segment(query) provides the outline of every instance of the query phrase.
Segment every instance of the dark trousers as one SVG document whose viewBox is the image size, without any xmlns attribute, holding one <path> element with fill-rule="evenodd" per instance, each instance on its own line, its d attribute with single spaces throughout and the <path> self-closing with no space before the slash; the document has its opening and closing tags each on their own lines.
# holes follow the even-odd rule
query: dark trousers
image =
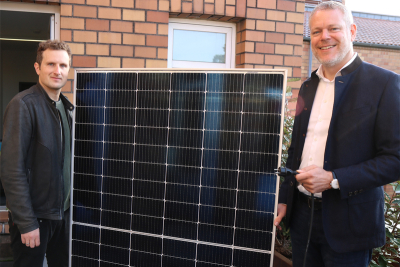
<svg viewBox="0 0 400 267">
<path fill-rule="evenodd" d="M 69 255 L 69 234 L 70 210 L 69 208 L 64 214 L 64 220 L 58 220 L 38 219 L 40 227 L 39 229 L 40 233 L 40 246 L 33 248 L 28 247 L 21 242 L 21 235 L 16 224 L 13 223 L 11 213 L 9 213 L 9 221 L 11 244 L 14 260 L 14 267 L 43 267 L 44 257 L 46 253 L 47 262 L 49 267 L 68 267 Z"/>
<path fill-rule="evenodd" d="M 305 266 L 310 267 L 368 267 L 372 256 L 372 250 L 367 250 L 344 253 L 339 253 L 332 250 L 325 237 L 322 221 L 322 210 L 315 210 L 314 214 L 311 238 L 308 250 L 306 262 Z M 291 232 L 293 259 L 293 267 L 299 267 L 303 266 L 303 263 L 310 224 L 311 210 L 307 203 L 298 198 L 295 202 L 293 216 L 291 223 Z"/>
</svg>

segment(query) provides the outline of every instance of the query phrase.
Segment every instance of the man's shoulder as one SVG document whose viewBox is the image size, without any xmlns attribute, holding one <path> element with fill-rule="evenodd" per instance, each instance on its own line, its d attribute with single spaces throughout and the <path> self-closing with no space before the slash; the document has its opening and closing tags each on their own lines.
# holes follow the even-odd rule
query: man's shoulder
<svg viewBox="0 0 400 267">
<path fill-rule="evenodd" d="M 30 88 L 23 91 L 14 96 L 12 100 L 11 99 L 10 104 L 24 103 L 27 105 L 35 103 L 37 103 L 38 99 L 43 99 L 43 97 L 40 91 L 40 88 L 37 87 L 37 85 L 35 85 L 31 87 Z"/>
<path fill-rule="evenodd" d="M 400 75 L 392 71 L 370 63 L 363 61 L 361 65 L 360 66 L 360 72 L 369 74 L 374 73 L 374 77 L 377 78 L 380 76 L 381 77 L 396 76 L 400 76 Z"/>
</svg>

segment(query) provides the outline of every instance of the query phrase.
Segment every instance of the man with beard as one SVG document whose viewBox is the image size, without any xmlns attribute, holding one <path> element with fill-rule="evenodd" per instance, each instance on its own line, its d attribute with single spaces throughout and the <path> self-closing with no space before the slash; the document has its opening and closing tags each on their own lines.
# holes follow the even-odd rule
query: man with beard
<svg viewBox="0 0 400 267">
<path fill-rule="evenodd" d="M 61 89 L 66 83 L 70 67 L 71 51 L 68 45 L 63 42 L 49 40 L 39 44 L 36 61 L 34 67 L 38 76 L 38 83 L 30 88 L 16 95 L 7 106 L 4 117 L 4 125 L 1 164 L 1 179 L 7 199 L 7 206 L 9 210 L 9 222 L 12 248 L 14 259 L 14 267 L 42 267 L 45 253 L 49 267 L 67 267 L 69 256 L 69 212 L 70 196 L 71 130 L 72 122 L 70 114 L 73 110 L 73 106 L 61 93 Z"/>
<path fill-rule="evenodd" d="M 310 15 L 311 46 L 314 55 L 320 61 L 321 65 L 302 86 L 299 93 L 291 145 L 286 167 L 299 171 L 297 175 L 287 177 L 281 187 L 280 191 L 277 217 L 274 223 L 279 228 L 280 222 L 285 215 L 290 225 L 293 251 L 293 266 L 302 266 L 306 255 L 306 266 L 336 266 L 368 266 L 371 259 L 372 249 L 385 244 L 384 195 L 382 186 L 400 178 L 400 76 L 392 72 L 380 68 L 362 61 L 354 51 L 352 43 L 356 36 L 357 29 L 350 12 L 345 6 L 337 2 L 330 1 L 319 4 Z M 315 195 L 314 219 L 308 252 L 305 256 L 311 211 L 311 193 Z"/>
</svg>

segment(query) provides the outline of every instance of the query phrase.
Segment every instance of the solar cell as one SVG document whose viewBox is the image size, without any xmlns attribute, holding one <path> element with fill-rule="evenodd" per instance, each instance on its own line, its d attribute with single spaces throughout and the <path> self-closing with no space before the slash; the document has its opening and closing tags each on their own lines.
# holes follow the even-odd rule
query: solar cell
<svg viewBox="0 0 400 267">
<path fill-rule="evenodd" d="M 282 134 L 285 71 L 237 70 L 231 71 L 131 70 L 84 69 L 76 71 L 73 167 L 71 264 L 75 267 L 85 266 L 186 267 L 220 267 L 224 266 L 247 267 L 272 266 L 271 254 L 274 233 L 273 220 L 277 197 L 277 176 L 273 173 L 280 161 L 280 138 Z"/>
</svg>

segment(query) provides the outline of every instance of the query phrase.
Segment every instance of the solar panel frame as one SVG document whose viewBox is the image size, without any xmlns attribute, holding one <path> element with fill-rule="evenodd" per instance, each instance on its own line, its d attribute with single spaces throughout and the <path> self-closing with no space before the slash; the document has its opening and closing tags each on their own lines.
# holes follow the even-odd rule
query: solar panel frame
<svg viewBox="0 0 400 267">
<path fill-rule="evenodd" d="M 132 225 L 123 225 L 122 220 L 121 223 L 120 228 L 116 227 L 102 226 L 99 220 L 98 224 L 93 225 L 89 223 L 81 222 L 75 222 L 73 218 L 74 218 L 74 205 L 73 201 L 74 197 L 74 193 L 79 194 L 79 191 L 74 192 L 74 190 L 71 190 L 71 207 L 70 246 L 71 255 L 70 260 L 70 266 L 72 266 L 72 258 L 74 253 L 79 256 L 79 247 L 84 248 L 86 252 L 98 258 L 98 263 L 97 265 L 91 261 L 87 258 L 83 257 L 77 257 L 77 261 L 82 262 L 82 266 L 129 266 L 131 257 L 134 257 L 135 251 L 136 250 L 132 250 L 132 244 L 133 242 L 132 235 L 136 235 L 137 237 L 144 234 L 149 237 L 160 238 L 161 236 L 161 242 L 169 242 L 170 244 L 174 244 L 174 246 L 178 246 L 179 242 L 185 242 L 184 245 L 189 249 L 188 244 L 195 244 L 196 246 L 195 264 L 193 266 L 203 267 L 210 266 L 234 266 L 232 262 L 240 263 L 245 265 L 236 265 L 239 266 L 254 266 L 252 265 L 247 265 L 249 263 L 245 261 L 251 261 L 255 262 L 260 260 L 263 254 L 270 254 L 270 266 L 272 266 L 273 261 L 272 257 L 273 257 L 274 238 L 276 229 L 273 225 L 269 236 L 271 237 L 270 250 L 268 251 L 262 248 L 263 244 L 259 244 L 259 248 L 253 248 L 246 247 L 246 240 L 249 235 L 246 232 L 240 233 L 243 237 L 242 241 L 245 246 L 239 246 L 224 244 L 223 241 L 221 243 L 217 243 L 206 241 L 199 241 L 197 236 L 197 240 L 171 236 L 167 235 L 163 233 L 159 234 L 146 232 L 134 231 L 131 229 Z M 79 97 L 77 100 L 77 87 L 81 87 L 81 85 L 77 85 L 78 81 L 77 76 L 79 74 L 93 74 L 100 78 L 104 75 L 118 73 L 122 75 L 127 75 L 130 73 L 136 73 L 136 86 L 135 90 L 136 94 L 135 98 L 136 102 L 138 99 L 137 95 L 138 89 L 138 79 L 139 73 L 144 74 L 150 75 L 153 73 L 163 74 L 172 76 L 172 74 L 185 74 L 189 73 L 198 74 L 205 74 L 207 78 L 208 75 L 217 74 L 237 74 L 250 75 L 254 75 L 265 74 L 272 75 L 276 74 L 278 75 L 282 75 L 281 87 L 279 88 L 281 96 L 280 102 L 279 125 L 277 125 L 279 134 L 278 157 L 275 166 L 277 168 L 280 164 L 282 141 L 284 115 L 285 102 L 286 80 L 287 74 L 287 70 L 265 70 L 243 69 L 223 69 L 225 70 L 217 69 L 189 69 L 191 70 L 185 69 L 106 69 L 103 68 L 99 69 L 75 69 L 74 100 L 78 107 Z M 97 232 L 93 235 L 107 236 L 107 231 L 112 232 L 110 231 L 121 233 L 129 234 L 130 238 L 129 236 L 128 263 L 126 259 L 126 253 L 123 255 L 117 253 L 123 253 L 119 250 L 124 249 L 120 243 L 117 247 L 114 243 L 110 241 L 113 246 L 104 245 L 103 247 L 100 241 L 97 243 L 88 243 L 92 241 L 85 241 L 79 240 L 73 241 L 76 243 L 75 247 L 72 246 L 73 234 L 78 232 L 74 229 L 78 227 L 87 229 L 90 233 Z M 106 177 L 103 172 L 105 168 L 104 167 L 104 163 L 107 160 L 103 158 L 102 160 L 93 160 L 93 162 L 87 161 L 85 166 L 92 168 L 95 175 L 91 175 L 91 181 L 102 179 L 102 182 L 109 183 L 113 181 L 108 181 Z M 238 186 L 242 182 L 241 186 L 247 186 L 249 190 L 251 186 L 256 187 L 255 183 L 257 182 L 255 177 L 252 184 L 247 184 L 243 182 L 244 178 L 240 179 L 240 165 L 237 161 L 238 171 L 237 184 L 235 189 L 229 189 L 228 190 L 229 186 L 224 184 L 227 188 L 219 188 L 218 190 L 228 193 L 231 190 L 235 190 L 238 192 Z M 74 113 L 74 121 L 72 133 L 73 141 L 74 147 L 73 145 L 72 152 L 73 158 L 71 164 L 72 173 L 73 173 L 79 177 L 85 174 L 75 174 L 75 167 L 83 168 L 83 166 L 75 166 L 75 142 L 82 142 L 75 139 L 76 113 Z M 279 188 L 279 182 L 278 177 L 274 174 L 275 183 L 275 187 L 273 200 L 274 202 L 274 214 L 273 218 L 277 217 L 276 216 L 277 204 Z M 224 255 L 222 251 L 220 254 L 216 255 L 212 251 L 219 248 L 223 250 L 230 249 L 232 250 L 231 264 L 227 264 L 227 259 L 220 258 Z M 163 251 L 158 253 L 160 257 L 157 256 L 157 254 L 150 254 L 147 256 L 152 255 L 161 261 L 161 258 L 165 259 L 166 263 L 159 266 L 172 266 L 167 263 L 168 260 L 176 260 L 178 256 L 174 255 L 166 256 Z M 250 131 L 246 133 L 239 129 L 240 135 L 248 134 L 249 136 L 254 135 L 254 137 L 263 130 L 262 127 L 260 129 L 256 129 L 254 124 L 250 124 L 245 126 L 250 130 L 254 130 L 254 132 Z M 90 205 L 99 209 L 99 213 L 100 221 L 104 217 L 100 217 L 100 215 L 102 212 L 102 206 L 95 206 L 102 202 L 102 196 L 99 200 L 94 194 L 93 198 L 89 204 Z M 208 153 L 219 150 L 216 146 L 215 142 L 210 142 L 212 143 L 207 143 L 207 148 L 201 146 L 202 154 L 206 149 Z M 92 89 L 97 88 L 104 90 L 109 86 L 108 81 L 103 84 L 96 83 L 97 81 L 96 79 L 95 83 L 90 85 L 88 89 Z M 235 217 L 235 223 L 237 222 L 241 225 L 252 223 L 255 224 L 251 227 L 262 227 L 258 221 L 253 219 L 249 221 L 236 221 L 237 218 Z M 81 185 L 81 181 L 75 183 L 75 179 L 72 179 L 71 185 L 74 189 L 75 184 L 88 188 L 93 187 L 93 183 L 89 181 L 85 184 Z M 106 126 L 105 122 L 109 118 L 105 114 L 103 118 L 98 118 L 92 114 L 91 115 L 95 122 L 105 121 L 103 123 L 103 132 Z M 205 128 L 208 126 L 204 125 L 198 130 L 203 132 L 203 144 L 204 142 L 204 131 L 207 131 L 211 133 L 214 131 L 218 132 L 219 129 Z M 237 112 L 235 105 L 235 103 L 228 104 L 228 105 L 224 107 L 228 113 L 234 111 L 232 112 Z M 242 107 L 240 111 L 241 116 L 243 117 L 245 107 L 243 103 L 243 99 L 245 96 L 249 96 L 253 93 L 248 91 L 246 95 L 244 91 L 239 94 L 243 94 L 242 103 Z M 127 108 L 127 105 L 132 99 L 121 97 L 120 102 L 122 99 L 122 108 Z M 127 173 L 119 173 L 120 178 L 112 178 L 114 179 L 118 179 L 122 181 L 130 179 Z M 216 166 L 207 166 L 199 168 L 202 170 L 209 168 L 213 169 L 217 171 L 222 171 L 226 169 L 220 167 L 213 168 Z M 204 110 L 196 109 L 201 112 L 204 111 L 204 113 L 208 112 L 210 113 L 214 111 L 209 111 L 206 106 L 207 100 L 205 98 L 202 103 L 201 102 L 199 108 L 203 102 L 204 106 Z M 179 186 L 189 188 L 194 186 L 187 184 L 181 184 L 177 183 L 178 187 L 174 189 L 176 193 L 179 192 Z M 252 189 L 247 192 L 242 192 L 243 196 L 241 197 L 244 199 L 250 197 Z M 91 134 L 95 136 L 95 140 L 99 139 L 96 129 L 89 129 L 89 132 L 95 132 Z M 259 121 L 263 119 L 261 115 L 259 119 L 255 114 L 253 117 L 249 114 L 249 119 L 253 119 L 259 122 Z M 189 261 L 182 258 L 181 261 L 182 266 L 190 266 Z M 96 154 L 97 150 L 95 146 L 87 149 L 88 152 Z M 258 148 L 251 144 L 246 144 L 250 148 L 248 148 L 253 154 L 254 150 Z M 223 132 L 228 135 L 235 132 L 235 129 L 228 129 Z M 104 101 L 104 107 L 106 110 L 106 104 L 101 95 L 99 91 L 97 96 L 100 101 Z M 208 87 L 206 90 L 200 93 L 209 94 L 213 94 L 217 95 L 218 92 L 207 91 Z M 211 254 L 215 264 L 206 263 Z M 113 116 L 111 115 L 114 119 L 119 118 L 121 121 L 121 115 L 125 115 L 122 113 Z M 166 191 L 167 184 L 172 186 L 174 183 L 167 182 L 167 180 L 164 180 L 165 188 Z M 261 102 L 257 108 L 260 109 L 261 114 L 264 108 Z M 247 104 L 251 103 L 252 106 L 257 98 L 250 99 Z M 82 130 L 77 136 L 85 136 L 86 131 Z M 188 203 L 187 200 L 174 199 L 173 201 L 178 202 L 183 201 L 184 203 Z M 126 195 L 132 194 L 132 192 L 128 190 L 128 192 L 122 193 L 121 192 L 121 196 Z M 123 197 L 121 198 L 114 196 L 116 201 L 122 201 L 123 204 Z M 147 264 L 151 262 L 154 258 L 148 257 L 146 263 Z M 251 154 L 247 154 L 248 158 L 248 162 L 252 162 Z M 200 208 L 198 208 L 198 224 L 200 221 Z M 229 150 L 220 153 L 224 153 L 229 159 Z M 92 128 L 101 128 L 101 123 L 97 124 Z M 175 140 L 173 138 L 171 142 L 182 142 L 179 138 Z M 146 101 L 141 105 L 152 105 L 152 103 L 147 103 L 150 101 Z M 194 131 L 198 128 L 188 128 L 187 131 Z M 114 265 L 110 264 L 106 265 L 110 260 L 116 263 Z M 173 109 L 169 106 L 167 110 L 169 114 Z M 168 131 L 172 131 L 174 127 L 170 127 L 167 125 Z M 182 171 L 184 171 L 184 167 L 175 166 Z M 246 151 L 238 153 L 241 155 L 246 155 Z M 127 167 L 131 172 L 131 168 L 124 164 L 124 169 Z M 246 201 L 240 204 L 244 207 L 246 206 Z M 238 211 L 237 207 L 234 207 L 235 215 Z M 246 213 L 246 208 L 238 212 Z M 174 147 L 166 145 L 167 150 Z M 133 87 L 134 85 L 130 84 L 126 85 L 123 86 Z M 194 105 L 193 104 L 198 106 L 196 102 L 192 102 L 190 106 Z M 99 171 L 99 164 L 102 164 L 101 171 Z M 145 96 L 142 98 L 149 99 L 153 98 Z M 172 251 L 167 253 L 173 254 L 177 252 Z M 171 86 L 168 91 L 171 96 Z M 167 166 L 171 166 L 166 159 Z M 177 197 L 175 193 L 170 197 Z M 162 129 L 163 127 L 153 128 L 154 129 Z M 166 200 L 167 194 L 164 197 L 164 203 Z M 252 214 L 244 215 L 247 218 Z M 211 182 L 211 180 L 205 180 L 207 183 Z M 261 192 L 258 192 L 260 196 L 264 193 Z M 99 247 L 96 253 L 96 246 L 100 246 Z M 114 255 L 119 255 L 118 260 Z M 196 95 L 196 93 L 190 92 L 192 95 Z M 239 233 L 240 229 L 239 227 L 236 233 Z M 148 250 L 152 250 L 150 244 Z M 264 212 L 262 211 L 253 211 L 251 212 Z M 124 124 L 124 119 L 120 123 Z M 210 141 L 214 140 L 211 136 Z M 101 196 L 104 192 L 100 191 Z M 208 216 L 203 215 L 204 219 Z M 102 142 L 104 145 L 104 136 Z M 128 143 L 124 143 L 124 145 L 128 145 L 129 141 Z M 138 146 L 141 144 L 135 144 L 134 145 Z M 197 143 L 194 147 L 196 150 Z M 263 172 L 260 168 L 258 171 Z M 198 98 L 194 98 L 190 100 L 194 100 Z M 166 207 L 164 204 L 164 212 Z M 254 236 L 255 238 L 259 238 L 258 236 Z M 104 96 L 105 100 L 108 97 Z M 189 99 L 186 96 L 185 100 Z M 137 105 L 134 109 L 137 110 Z M 165 219 L 164 214 L 163 218 L 165 222 Z M 117 207 L 122 209 L 124 207 Z M 197 204 L 202 205 L 200 202 Z M 152 241 L 153 246 L 155 243 Z M 181 102 L 176 104 L 182 104 Z M 161 121 L 158 123 L 162 123 L 162 119 Z M 176 148 L 180 148 L 177 145 Z M 189 158 L 184 160 L 190 160 Z M 132 170 L 133 172 L 133 164 L 132 166 Z M 226 168 L 226 165 L 222 166 Z M 264 192 L 265 197 L 267 195 Z M 93 212 L 97 212 L 94 209 Z M 106 215 L 104 218 L 108 218 Z M 237 229 L 234 226 L 233 229 Z M 238 196 L 237 192 L 236 199 Z M 91 238 L 89 237 L 83 237 L 86 238 Z M 211 108 L 213 108 L 211 103 Z M 138 128 L 135 126 L 136 130 Z M 145 126 L 142 130 L 146 128 Z M 166 154 L 167 158 L 169 156 Z M 85 180 L 88 178 L 86 176 Z M 210 250 L 211 247 L 213 250 Z M 173 264 L 176 265 L 176 262 Z M 181 130 L 183 129 L 177 128 Z M 142 136 L 146 136 L 145 134 Z M 180 151 L 182 152 L 182 148 Z M 173 179 L 177 179 L 176 177 Z M 200 194 L 198 197 L 200 198 Z M 86 246 L 85 248 L 83 244 Z M 132 209 L 131 214 L 132 216 Z M 111 212 L 108 213 L 112 214 Z"/>
</svg>

